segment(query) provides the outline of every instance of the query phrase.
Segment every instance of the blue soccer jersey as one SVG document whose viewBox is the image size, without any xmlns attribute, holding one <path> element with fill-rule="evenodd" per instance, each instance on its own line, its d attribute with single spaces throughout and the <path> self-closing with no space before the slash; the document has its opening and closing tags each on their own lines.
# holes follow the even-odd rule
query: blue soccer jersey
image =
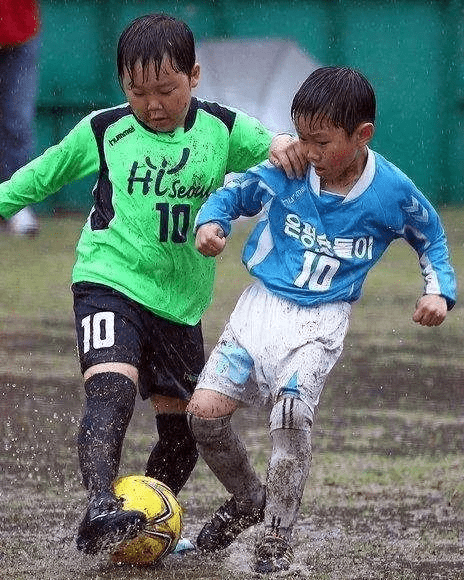
<svg viewBox="0 0 464 580">
<path fill-rule="evenodd" d="M 217 222 L 228 236 L 232 221 L 240 216 L 260 216 L 244 247 L 242 260 L 251 274 L 262 281 L 270 291 L 305 306 L 312 306 L 322 302 L 345 301 L 352 302 L 359 299 L 367 273 L 380 258 L 392 241 L 403 237 L 417 252 L 421 270 L 425 283 L 424 293 L 440 295 L 446 299 L 449 309 L 454 305 L 456 297 L 456 283 L 454 271 L 450 264 L 445 233 L 437 213 L 428 200 L 401 171 L 378 154 L 369 150 L 367 163 L 362 175 L 348 195 L 344 196 L 321 191 L 319 178 L 311 167 L 305 180 L 288 179 L 283 171 L 276 169 L 268 161 L 253 167 L 240 178 L 213 193 L 202 207 L 196 221 L 196 227 L 209 222 Z"/>
</svg>

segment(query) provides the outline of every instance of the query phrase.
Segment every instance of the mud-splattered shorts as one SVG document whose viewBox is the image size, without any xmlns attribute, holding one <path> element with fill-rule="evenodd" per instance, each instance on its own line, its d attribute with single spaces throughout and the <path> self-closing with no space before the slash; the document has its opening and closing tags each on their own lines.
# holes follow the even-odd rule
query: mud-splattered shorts
<svg viewBox="0 0 464 580">
<path fill-rule="evenodd" d="M 271 406 L 284 397 L 294 397 L 304 402 L 309 408 L 308 416 L 311 422 L 327 376 L 342 352 L 344 339 L 348 328 L 351 306 L 348 302 L 322 304 L 315 307 L 303 307 L 267 291 L 260 282 L 256 282 L 243 292 L 216 346 L 213 350 L 200 376 L 196 389 L 210 389 L 230 397 L 247 406 Z"/>
<path fill-rule="evenodd" d="M 113 362 L 121 362 L 131 364 L 139 370 L 139 389 L 141 397 L 145 399 L 156 394 L 189 400 L 196 384 L 198 376 L 204 364 L 204 351 L 201 325 L 192 326 L 177 324 L 157 316 L 122 294 L 107 286 L 91 283 L 77 283 L 72 286 L 74 297 L 74 307 L 78 349 L 82 373 L 94 364 Z"/>
</svg>

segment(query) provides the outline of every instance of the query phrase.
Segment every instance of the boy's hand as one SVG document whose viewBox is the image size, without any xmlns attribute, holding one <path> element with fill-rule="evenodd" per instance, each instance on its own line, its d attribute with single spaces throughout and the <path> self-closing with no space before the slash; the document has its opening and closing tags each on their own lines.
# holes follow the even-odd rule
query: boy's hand
<svg viewBox="0 0 464 580">
<path fill-rule="evenodd" d="M 288 134 L 277 134 L 273 139 L 271 143 L 269 157 L 270 162 L 276 167 L 284 170 L 289 179 L 293 179 L 295 176 L 301 179 L 305 176 L 309 163 L 301 150 L 299 139 Z"/>
<path fill-rule="evenodd" d="M 224 248 L 226 244 L 226 239 L 222 229 L 217 223 L 210 222 L 199 227 L 197 231 L 195 244 L 197 249 L 205 256 L 209 257 L 218 255 Z"/>
<path fill-rule="evenodd" d="M 421 297 L 417 302 L 415 311 L 413 315 L 413 321 L 425 326 L 439 326 L 444 320 L 447 313 L 447 305 L 446 300 L 442 296 L 429 294 Z"/>
</svg>

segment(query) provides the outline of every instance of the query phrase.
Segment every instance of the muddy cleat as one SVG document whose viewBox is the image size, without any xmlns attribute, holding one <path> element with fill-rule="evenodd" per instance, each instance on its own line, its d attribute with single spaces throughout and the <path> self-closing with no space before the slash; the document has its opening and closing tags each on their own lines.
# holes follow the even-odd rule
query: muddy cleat
<svg viewBox="0 0 464 580">
<path fill-rule="evenodd" d="M 104 493 L 96 496 L 90 503 L 85 516 L 79 526 L 76 543 L 77 549 L 87 554 L 95 554 L 100 551 L 110 549 L 122 541 L 128 540 L 136 537 L 145 526 L 148 521 L 144 513 L 137 511 L 124 511 L 121 507 L 121 503 L 111 493 Z"/>
<path fill-rule="evenodd" d="M 264 574 L 281 571 L 288 570 L 293 560 L 293 551 L 289 543 L 286 539 L 273 535 L 266 535 L 257 545 L 255 549 L 255 563 L 254 570 L 259 573 Z"/>
<path fill-rule="evenodd" d="M 223 549 L 230 545 L 236 538 L 241 533 L 251 526 L 264 521 L 264 505 L 258 508 L 254 508 L 246 512 L 239 511 L 235 498 L 233 496 L 215 512 L 210 522 L 205 525 L 200 532 L 197 539 L 197 546 L 200 550 L 213 551 Z"/>
</svg>

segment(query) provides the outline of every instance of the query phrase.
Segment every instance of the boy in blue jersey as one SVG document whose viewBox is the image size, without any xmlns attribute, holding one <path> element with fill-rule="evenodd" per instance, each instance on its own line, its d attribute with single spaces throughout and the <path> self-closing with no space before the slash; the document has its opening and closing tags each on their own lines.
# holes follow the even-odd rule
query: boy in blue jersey
<svg viewBox="0 0 464 580">
<path fill-rule="evenodd" d="M 368 147 L 374 131 L 375 95 L 370 83 L 358 72 L 348 68 L 326 67 L 311 73 L 293 99 L 291 114 L 299 137 L 298 152 L 311 163 L 305 179 L 289 180 L 283 172 L 265 162 L 249 170 L 242 178 L 213 193 L 197 215 L 196 246 L 203 255 L 215 256 L 223 250 L 234 218 L 261 214 L 243 249 L 243 262 L 256 281 L 244 291 L 203 371 L 186 412 L 201 455 L 232 497 L 213 516 L 197 537 L 197 547 L 210 551 L 225 548 L 247 527 L 264 520 L 264 534 L 255 548 L 255 572 L 266 573 L 288 569 L 292 559 L 291 537 L 311 463 L 311 429 L 315 410 L 327 376 L 341 353 L 353 302 L 359 298 L 365 277 L 393 240 L 403 238 L 416 250 L 425 283 L 424 294 L 418 299 L 412 319 L 423 326 L 439 326 L 455 302 L 455 274 L 450 264 L 444 231 L 434 208 L 402 172 Z M 268 405 L 270 409 L 270 431 L 272 450 L 264 486 L 248 460 L 246 449 L 231 427 L 231 415 L 242 405 Z"/>
</svg>

